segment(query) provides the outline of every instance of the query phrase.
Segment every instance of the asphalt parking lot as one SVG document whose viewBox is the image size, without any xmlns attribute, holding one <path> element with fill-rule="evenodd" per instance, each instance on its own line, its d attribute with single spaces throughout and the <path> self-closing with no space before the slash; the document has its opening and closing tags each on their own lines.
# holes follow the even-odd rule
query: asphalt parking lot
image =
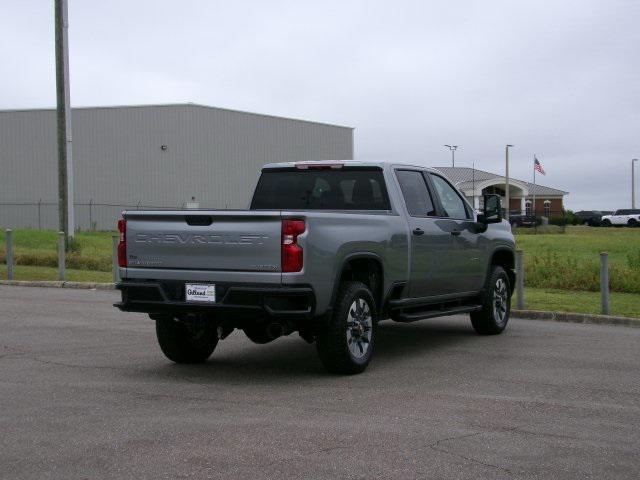
<svg viewBox="0 0 640 480">
<path fill-rule="evenodd" d="M 208 364 L 182 367 L 165 360 L 155 342 L 154 324 L 143 315 L 123 314 L 110 306 L 118 295 L 114 292 L 0 286 L 0 479 L 161 478 L 333 478 L 436 478 L 459 479 L 484 478 L 636 478 L 640 477 L 640 328 L 569 324 L 513 319 L 506 334 L 496 337 L 475 336 L 465 315 L 405 325 L 383 322 L 375 360 L 365 374 L 351 377 L 330 376 L 323 371 L 313 347 L 294 335 L 263 346 L 252 344 L 238 331 L 220 344 Z"/>
</svg>

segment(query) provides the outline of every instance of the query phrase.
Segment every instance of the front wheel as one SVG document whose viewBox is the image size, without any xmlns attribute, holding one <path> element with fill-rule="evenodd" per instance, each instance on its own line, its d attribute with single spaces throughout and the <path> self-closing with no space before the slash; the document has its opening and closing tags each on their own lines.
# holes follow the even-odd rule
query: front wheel
<svg viewBox="0 0 640 480">
<path fill-rule="evenodd" d="M 511 291 L 509 279 L 505 270 L 499 266 L 493 266 L 485 288 L 481 310 L 476 311 L 471 313 L 471 322 L 476 332 L 482 335 L 493 335 L 502 333 L 506 327 L 510 315 L 511 297 Z"/>
<path fill-rule="evenodd" d="M 162 351 L 167 358 L 177 363 L 202 363 L 208 359 L 216 347 L 218 342 L 217 329 L 213 324 L 205 319 L 179 321 L 170 316 L 156 318 L 156 331 L 158 342 Z"/>
<path fill-rule="evenodd" d="M 607 219 L 604 220 L 603 219 L 601 225 L 604 227 L 611 227 L 611 221 Z"/>
<path fill-rule="evenodd" d="M 372 295 L 367 286 L 360 282 L 349 281 L 341 284 L 330 320 L 317 335 L 317 348 L 320 359 L 324 366 L 329 372 L 341 374 L 354 374 L 363 372 L 371 360 L 374 351 L 377 328 L 377 315 L 376 306 Z"/>
</svg>

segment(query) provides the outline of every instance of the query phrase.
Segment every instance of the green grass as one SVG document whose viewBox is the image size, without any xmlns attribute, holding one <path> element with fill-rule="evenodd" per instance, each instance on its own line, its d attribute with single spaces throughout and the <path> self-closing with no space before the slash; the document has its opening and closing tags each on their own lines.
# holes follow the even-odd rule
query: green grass
<svg viewBox="0 0 640 480">
<path fill-rule="evenodd" d="M 600 292 L 581 292 L 549 289 L 525 288 L 525 308 L 531 310 L 571 312 L 591 314 L 601 314 Z M 625 293 L 610 293 L 610 310 L 612 315 L 634 317 L 640 318 L 640 295 Z M 516 307 L 516 297 L 514 296 L 511 307 Z"/>
<path fill-rule="evenodd" d="M 543 226 L 538 226 L 537 228 L 533 228 L 515 227 L 512 231 L 517 235 L 528 235 L 551 234 L 564 234 L 566 231 L 566 227 L 555 225 L 545 225 Z"/>
<path fill-rule="evenodd" d="M 517 248 L 523 250 L 525 255 L 525 286 L 531 287 L 595 292 L 599 290 L 600 252 L 609 253 L 610 277 L 610 287 L 612 292 L 630 293 L 640 293 L 640 229 L 622 228 L 599 228 L 576 226 L 567 226 L 565 234 L 516 235 Z"/>
<path fill-rule="evenodd" d="M 14 280 L 20 280 L 43 281 L 51 281 L 58 280 L 58 272 L 57 268 L 29 266 L 22 266 L 16 265 L 14 268 Z M 65 269 L 65 281 L 84 282 L 109 283 L 113 281 L 112 273 L 88 270 Z M 7 279 L 6 265 L 0 265 L 0 278 Z"/>
<path fill-rule="evenodd" d="M 20 229 L 13 231 L 14 261 L 15 265 L 48 267 L 57 268 L 58 261 L 57 256 L 58 234 L 54 231 Z M 77 232 L 75 238 L 76 249 L 66 253 L 67 269 L 89 270 L 105 272 L 110 272 L 112 267 L 112 236 L 115 232 Z M 0 263 L 6 263 L 5 242 L 5 234 L 3 230 L 0 234 Z"/>
</svg>

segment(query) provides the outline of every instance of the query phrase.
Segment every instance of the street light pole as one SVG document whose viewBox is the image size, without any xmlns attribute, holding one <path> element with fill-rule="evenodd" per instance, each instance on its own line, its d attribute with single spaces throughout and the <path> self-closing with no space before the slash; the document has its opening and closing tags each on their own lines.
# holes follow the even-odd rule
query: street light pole
<svg viewBox="0 0 640 480">
<path fill-rule="evenodd" d="M 510 204 L 509 171 L 509 149 L 515 145 L 507 144 L 505 148 L 505 160 L 506 164 L 505 165 L 505 204 L 506 202 L 505 217 L 508 222 L 509 221 L 510 215 Z"/>
<path fill-rule="evenodd" d="M 636 209 L 635 196 L 635 162 L 638 162 L 638 159 L 632 159 L 631 163 L 632 171 L 631 179 L 632 187 L 631 191 L 632 201 L 632 209 Z"/>
<path fill-rule="evenodd" d="M 444 146 L 449 148 L 451 152 L 452 156 L 452 167 L 455 167 L 455 152 L 459 146 L 457 145 L 444 145 Z"/>
</svg>

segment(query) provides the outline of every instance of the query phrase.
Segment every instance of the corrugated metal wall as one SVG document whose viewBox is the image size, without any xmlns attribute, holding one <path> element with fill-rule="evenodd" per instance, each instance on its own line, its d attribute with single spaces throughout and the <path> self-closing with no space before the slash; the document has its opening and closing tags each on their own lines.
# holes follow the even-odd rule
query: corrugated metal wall
<svg viewBox="0 0 640 480">
<path fill-rule="evenodd" d="M 176 105 L 73 109 L 73 155 L 75 179 L 76 222 L 78 228 L 89 229 L 92 221 L 98 229 L 112 229 L 120 211 L 131 206 L 178 208 L 194 196 L 202 208 L 246 208 L 261 166 L 269 162 L 353 158 L 353 132 L 350 128 L 188 104 Z M 0 227 L 57 228 L 57 172 L 55 111 L 51 110 L 0 111 Z"/>
</svg>

